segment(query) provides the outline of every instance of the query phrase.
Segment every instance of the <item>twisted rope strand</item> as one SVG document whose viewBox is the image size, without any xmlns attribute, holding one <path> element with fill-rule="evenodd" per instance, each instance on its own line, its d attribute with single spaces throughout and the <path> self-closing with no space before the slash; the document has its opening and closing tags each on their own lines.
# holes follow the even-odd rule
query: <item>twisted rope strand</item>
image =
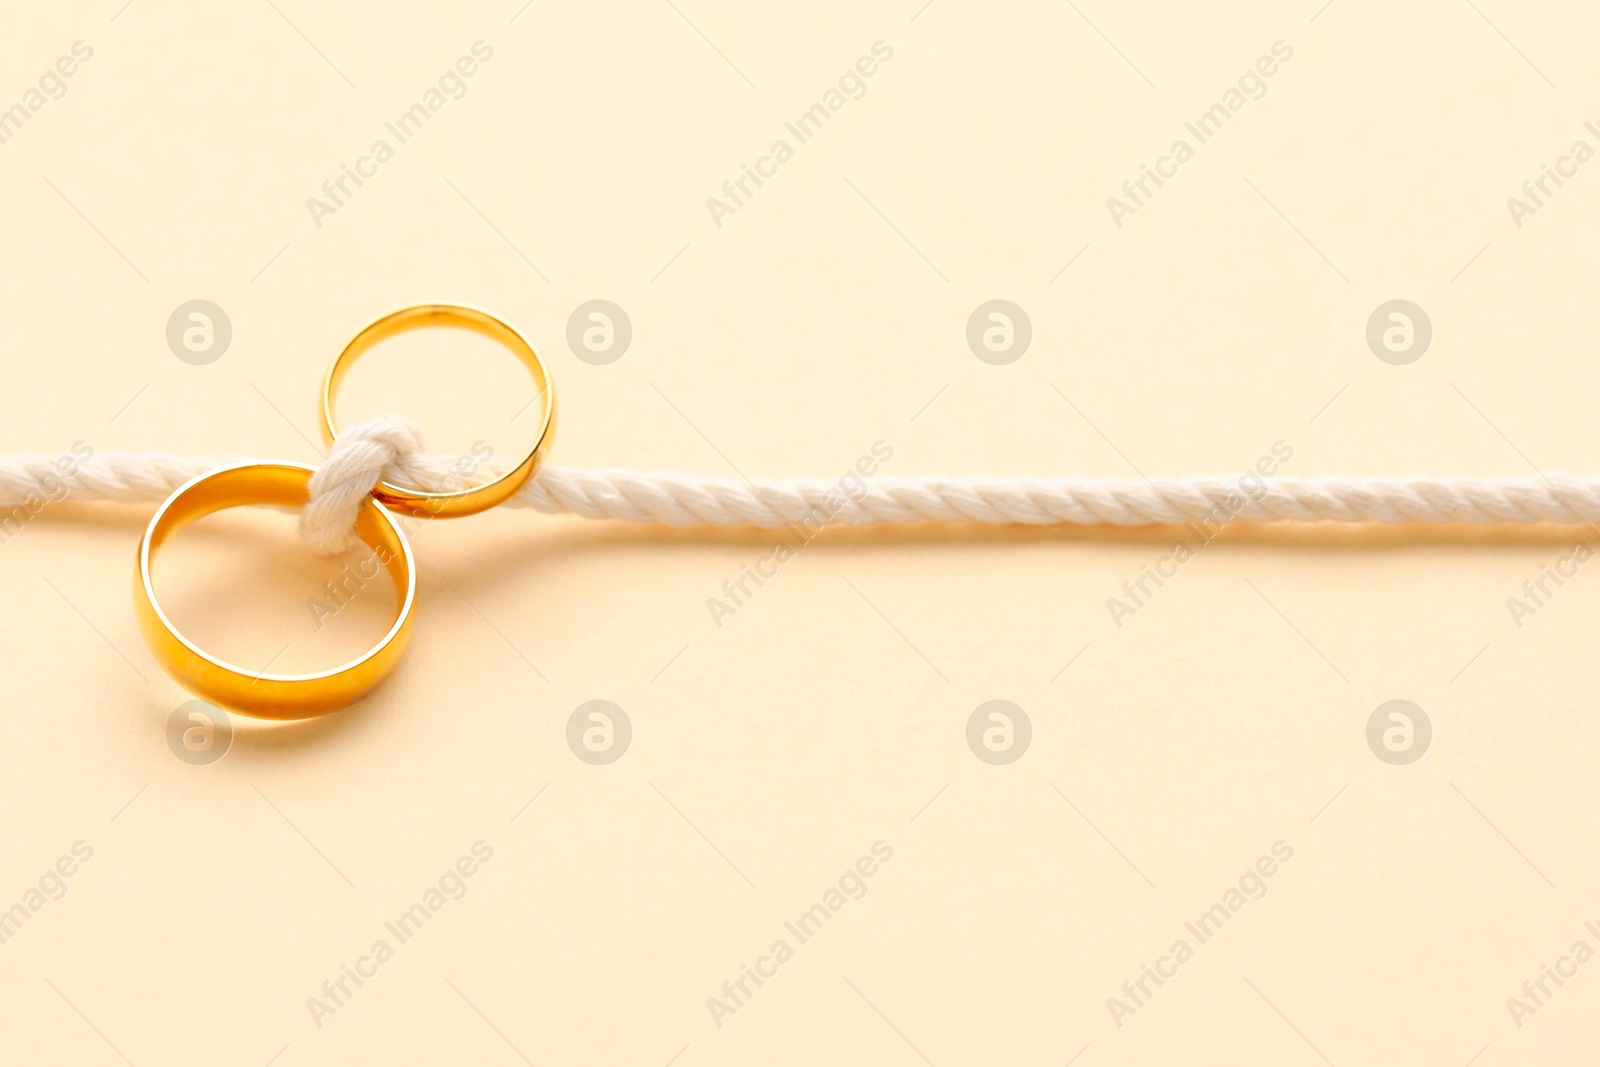
<svg viewBox="0 0 1600 1067">
<path fill-rule="evenodd" d="M 825 516 L 829 522 L 854 525 L 924 521 L 1041 524 L 1107 524 L 1125 526 L 1231 521 L 1273 522 L 1578 523 L 1600 521 L 1600 478 L 1560 474 L 1523 478 L 1360 478 L 1345 476 L 1278 478 L 1252 500 L 1234 478 L 1211 476 L 1150 479 L 1059 477 L 883 477 L 833 513 L 827 499 L 843 495 L 836 483 L 806 480 L 741 482 L 673 473 L 545 468 L 510 503 L 549 513 L 572 513 L 588 518 L 690 524 L 781 526 Z"/>
<path fill-rule="evenodd" d="M 760 526 L 944 522 L 1138 525 L 1197 523 L 1215 528 L 1235 519 L 1256 522 L 1588 523 L 1600 521 L 1600 477 L 1563 474 L 1523 477 L 1278 477 L 1265 482 L 1222 476 L 1128 478 L 945 476 L 743 481 L 680 473 L 544 467 L 507 503 L 551 514 L 676 525 Z M 301 512 L 302 533 L 316 546 L 328 552 L 348 545 L 357 508 L 379 479 L 437 489 L 450 483 L 453 461 L 423 453 L 421 435 L 407 419 L 387 415 L 348 429 L 336 442 L 311 482 L 312 499 Z M 130 502 L 160 501 L 193 477 L 231 461 L 161 454 L 104 453 L 77 461 L 32 454 L 0 458 L 0 524 L 14 510 L 65 498 Z M 480 471 L 473 480 L 481 481 L 494 472 Z"/>
</svg>

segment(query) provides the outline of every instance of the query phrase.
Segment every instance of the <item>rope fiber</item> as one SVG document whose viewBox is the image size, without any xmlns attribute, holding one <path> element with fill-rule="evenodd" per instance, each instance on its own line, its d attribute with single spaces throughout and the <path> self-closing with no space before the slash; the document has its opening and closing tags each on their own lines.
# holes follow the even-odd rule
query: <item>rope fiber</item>
<svg viewBox="0 0 1600 1067">
<path fill-rule="evenodd" d="M 507 502 L 546 513 L 635 522 L 759 526 L 945 522 L 1119 525 L 1249 522 L 1592 523 L 1600 520 L 1600 476 L 1553 474 L 1524 477 L 1287 477 L 1250 481 L 1224 476 L 1129 478 L 940 476 L 744 481 L 691 474 L 545 466 Z M 350 545 L 357 508 L 380 479 L 431 490 L 460 485 L 455 460 L 424 454 L 421 433 L 409 420 L 391 414 L 351 427 L 338 437 L 311 482 L 311 500 L 301 512 L 301 534 L 322 551 L 337 551 Z M 0 523 L 11 509 L 62 499 L 146 502 L 162 500 L 191 478 L 232 461 L 155 454 L 105 453 L 74 462 L 68 474 L 60 459 L 31 453 L 0 459 Z"/>
</svg>

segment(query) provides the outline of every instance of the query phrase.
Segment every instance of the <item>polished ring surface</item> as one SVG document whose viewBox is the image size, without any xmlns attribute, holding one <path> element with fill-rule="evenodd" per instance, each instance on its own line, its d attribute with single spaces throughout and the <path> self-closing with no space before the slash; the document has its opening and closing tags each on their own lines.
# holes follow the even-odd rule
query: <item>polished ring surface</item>
<svg viewBox="0 0 1600 1067">
<path fill-rule="evenodd" d="M 133 582 L 136 619 L 147 642 L 164 669 L 189 690 L 219 706 L 257 718 L 303 720 L 348 706 L 378 685 L 400 659 L 411 634 L 415 596 L 415 569 L 411 550 L 394 517 L 370 497 L 364 502 L 357 519 L 357 532 L 389 574 L 397 591 L 398 611 L 392 626 L 372 650 L 345 664 L 319 673 L 291 675 L 247 671 L 205 653 L 178 632 L 157 601 L 152 571 L 153 558 L 168 538 L 193 521 L 229 507 L 261 504 L 294 507 L 306 504 L 312 468 L 295 464 L 248 463 L 217 469 L 195 478 L 174 492 L 157 511 L 140 542 Z"/>
<path fill-rule="evenodd" d="M 420 518 L 443 518 L 474 514 L 496 506 L 511 497 L 535 473 L 554 433 L 556 411 L 552 383 L 544 362 L 525 338 L 507 323 L 482 310 L 459 305 L 431 304 L 405 308 L 380 318 L 357 334 L 330 365 L 323 381 L 320 423 L 324 443 L 331 444 L 337 435 L 334 407 L 337 390 L 351 367 L 365 353 L 385 339 L 413 329 L 440 326 L 463 328 L 494 340 L 516 355 L 533 376 L 538 391 L 539 415 L 532 447 L 515 467 L 489 482 L 436 493 L 380 481 L 372 494 L 388 506 Z"/>
</svg>

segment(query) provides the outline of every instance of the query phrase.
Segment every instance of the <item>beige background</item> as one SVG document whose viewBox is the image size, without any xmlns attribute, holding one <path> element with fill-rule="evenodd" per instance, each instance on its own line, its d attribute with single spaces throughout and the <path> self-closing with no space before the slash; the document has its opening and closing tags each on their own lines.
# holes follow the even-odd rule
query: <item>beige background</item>
<svg viewBox="0 0 1600 1067">
<path fill-rule="evenodd" d="M 410 656 L 378 694 L 336 717 L 284 729 L 242 722 L 231 752 L 208 768 L 179 762 L 164 736 L 186 697 L 144 650 L 129 607 L 129 564 L 147 509 L 62 504 L 0 548 L 0 640 L 10 705 L 0 720 L 0 908 L 15 902 L 78 840 L 95 854 L 0 952 L 0 1058 L 17 1064 L 526 1063 L 1528 1064 L 1562 1062 L 1600 1040 L 1600 965 L 1588 965 L 1519 1029 L 1505 1003 L 1600 919 L 1593 636 L 1600 589 L 1587 569 L 1519 630 L 1505 604 L 1581 532 L 1235 528 L 1119 630 L 1105 600 L 1167 550 L 1175 531 L 908 529 L 840 533 L 813 545 L 718 630 L 704 602 L 771 543 L 762 532 L 670 531 L 505 513 L 430 528 L 419 539 L 419 621 Z M 1284 473 L 1518 474 L 1595 468 L 1597 163 L 1517 228 L 1504 202 L 1600 118 L 1592 10 L 1571 3 L 1042 4 L 744 5 L 706 1 L 341 5 L 116 0 L 11 10 L 0 38 L 0 106 L 14 103 L 78 39 L 95 55 L 0 151 L 5 346 L 0 451 L 150 450 L 314 461 L 314 394 L 325 363 L 360 325 L 402 303 L 455 298 L 493 309 L 525 329 L 552 363 L 563 412 L 553 463 L 775 476 L 836 475 L 880 438 L 895 448 L 885 473 L 1235 473 L 1282 439 L 1296 450 Z M 196 635 L 239 658 L 328 665 L 375 633 L 385 605 L 366 601 L 315 635 L 303 602 L 335 568 L 300 551 L 280 518 L 220 520 L 176 546 L 169 591 Z M 408 348 L 351 393 L 350 408 L 415 414 L 440 447 L 515 446 L 526 385 L 489 353 L 449 338 Z M 1104 203 L 1280 39 L 1295 53 L 1253 101 L 1121 230 Z M 738 213 L 716 228 L 704 203 L 880 39 L 894 59 Z M 1119 1030 L 1106 1002 L 1280 839 L 1295 853 L 1254 901 Z M 495 56 L 340 212 L 315 227 L 304 203 L 480 39 Z M 305 1004 L 479 839 L 495 858 L 337 1014 L 316 1028 Z M 725 1026 L 705 1005 L 879 839 L 895 858 Z M 1436 339 L 1413 366 L 1384 365 L 1363 340 L 1371 310 L 1401 296 L 1427 309 Z M 621 361 L 596 368 L 566 348 L 566 317 L 594 297 L 626 308 L 636 336 Z M 620 762 L 589 767 L 566 747 L 567 716 L 596 697 L 625 707 L 636 736 Z M 980 363 L 963 338 L 973 308 L 999 296 L 1028 311 L 1033 346 L 1009 367 Z M 1380 763 L 1364 739 L 1373 708 L 1401 697 L 1427 710 L 1433 747 L 1410 767 Z M 191 367 L 167 350 L 167 316 L 194 297 L 225 308 L 235 339 L 217 363 Z M 972 709 L 1000 697 L 1027 710 L 1034 740 L 1014 765 L 980 763 L 964 740 Z"/>
</svg>

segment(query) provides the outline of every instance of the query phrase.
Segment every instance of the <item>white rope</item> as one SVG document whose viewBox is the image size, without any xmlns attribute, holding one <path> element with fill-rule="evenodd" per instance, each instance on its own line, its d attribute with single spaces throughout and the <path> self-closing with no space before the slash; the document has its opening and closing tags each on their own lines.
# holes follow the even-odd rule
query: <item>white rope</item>
<svg viewBox="0 0 1600 1067">
<path fill-rule="evenodd" d="M 507 503 L 552 514 L 678 525 L 823 526 L 925 521 L 990 523 L 1143 525 L 1195 523 L 1215 528 L 1234 519 L 1255 522 L 1590 523 L 1600 521 L 1600 476 L 1561 474 L 1520 477 L 1195 477 L 1126 478 L 945 476 L 859 478 L 852 474 L 833 480 L 743 481 L 678 473 L 544 467 Z M 417 427 L 400 416 L 387 416 L 350 428 L 337 440 L 311 482 L 312 500 L 302 511 L 301 531 L 313 545 L 330 552 L 348 545 L 357 506 L 380 478 L 425 489 L 460 487 L 458 466 L 445 458 L 424 455 Z M 189 479 L 230 461 L 156 454 L 105 453 L 77 461 L 34 454 L 0 458 L 0 527 L 18 507 L 36 512 L 43 502 L 65 498 L 141 502 L 162 500 Z M 486 470 L 467 480 L 482 482 Z"/>
</svg>

